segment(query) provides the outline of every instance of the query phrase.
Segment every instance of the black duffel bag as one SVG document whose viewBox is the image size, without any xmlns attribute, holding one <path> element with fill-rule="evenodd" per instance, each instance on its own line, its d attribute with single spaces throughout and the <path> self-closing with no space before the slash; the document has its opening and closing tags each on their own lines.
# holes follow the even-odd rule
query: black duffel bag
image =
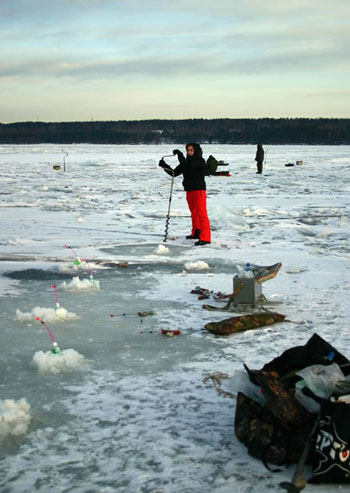
<svg viewBox="0 0 350 493">
<path fill-rule="evenodd" d="M 314 446 L 311 451 L 310 460 L 313 472 L 309 483 L 350 483 L 350 404 L 340 401 L 331 401 L 322 399 L 315 399 L 321 404 L 319 424 L 316 430 Z"/>
</svg>

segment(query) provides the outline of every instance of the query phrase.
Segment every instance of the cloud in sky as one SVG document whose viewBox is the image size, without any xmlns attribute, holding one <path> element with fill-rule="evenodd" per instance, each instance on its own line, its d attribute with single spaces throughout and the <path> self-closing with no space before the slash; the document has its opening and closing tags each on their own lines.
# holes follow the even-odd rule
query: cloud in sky
<svg viewBox="0 0 350 493">
<path fill-rule="evenodd" d="M 346 95 L 349 85 L 350 66 L 348 53 L 350 6 L 342 0 L 295 0 L 291 2 L 279 2 L 275 0 L 221 0 L 214 2 L 206 0 L 70 0 L 2 0 L 0 4 L 0 90 L 4 97 L 1 106 L 1 122 L 36 119 L 47 120 L 112 119 L 212 117 L 349 116 L 349 99 Z M 338 94 L 344 94 L 343 105 Z"/>
</svg>

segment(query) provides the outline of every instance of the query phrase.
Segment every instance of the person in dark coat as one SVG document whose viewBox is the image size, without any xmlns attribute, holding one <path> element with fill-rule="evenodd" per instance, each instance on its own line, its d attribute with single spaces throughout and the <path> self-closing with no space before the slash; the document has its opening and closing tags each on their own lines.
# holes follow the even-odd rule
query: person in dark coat
<svg viewBox="0 0 350 493">
<path fill-rule="evenodd" d="M 185 158 L 183 154 L 178 148 L 173 151 L 173 155 L 177 155 L 180 164 L 173 170 L 163 159 L 159 161 L 159 166 L 163 168 L 165 172 L 171 176 L 175 176 L 183 175 L 183 185 L 186 192 L 186 198 L 191 213 L 192 223 L 192 231 L 190 235 L 185 237 L 188 239 L 198 239 L 195 245 L 199 246 L 211 243 L 211 235 L 210 224 L 207 213 L 206 200 L 206 189 L 205 176 L 207 173 L 207 166 L 202 156 L 202 150 L 199 144 L 195 143 L 189 143 L 185 146 L 187 154 Z"/>
<path fill-rule="evenodd" d="M 257 163 L 257 174 L 261 174 L 263 169 L 264 155 L 264 150 L 262 144 L 263 143 L 258 143 L 257 146 L 257 150 L 255 160 Z"/>
</svg>

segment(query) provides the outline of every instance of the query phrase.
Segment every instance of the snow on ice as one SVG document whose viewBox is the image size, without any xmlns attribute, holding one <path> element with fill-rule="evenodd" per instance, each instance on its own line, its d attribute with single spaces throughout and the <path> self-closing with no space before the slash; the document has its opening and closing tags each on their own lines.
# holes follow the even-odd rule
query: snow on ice
<svg viewBox="0 0 350 493">
<path fill-rule="evenodd" d="M 161 156 L 171 153 L 175 145 L 70 145 L 63 148 L 69 155 L 66 172 L 53 170 L 53 165 L 62 163 L 62 145 L 1 145 L 0 152 L 1 187 L 0 308 L 2 314 L 0 367 L 2 394 L 17 406 L 23 397 L 22 414 L 10 405 L 0 412 L 19 426 L 6 425 L 6 440 L 1 440 L 0 487 L 10 493 L 25 493 L 29 491 L 58 491 L 121 493 L 187 493 L 278 492 L 280 481 L 290 481 L 293 467 L 272 474 L 237 441 L 234 431 L 235 400 L 222 398 L 203 378 L 214 371 L 233 375 L 245 365 L 257 369 L 289 347 L 305 343 L 315 331 L 349 358 L 350 224 L 350 148 L 346 146 L 268 146 L 269 159 L 262 175 L 256 175 L 255 145 L 203 145 L 204 155 L 226 161 L 232 177 L 207 177 L 208 213 L 212 229 L 212 244 L 201 248 L 185 238 L 192 229 L 181 177 L 175 178 L 166 246 L 162 244 L 169 203 L 170 177 L 157 166 Z M 248 263 L 260 265 L 283 264 L 277 277 L 261 285 L 269 305 L 296 323 L 280 324 L 219 339 L 202 330 L 207 322 L 224 319 L 228 314 L 201 309 L 204 302 L 190 292 L 198 285 L 214 292 L 232 293 L 234 275 Z M 85 261 L 75 267 L 73 253 L 63 246 L 67 243 L 98 272 L 99 289 L 92 294 L 81 287 L 89 269 Z M 48 336 L 36 320 L 37 315 L 50 324 L 57 340 L 70 348 L 57 355 L 47 352 Z M 40 308 L 53 306 L 51 284 L 77 287 L 76 293 L 60 288 L 60 309 Z M 181 329 L 181 336 L 165 338 L 160 329 Z M 8 435 L 9 428 L 23 430 L 25 437 Z M 285 163 L 303 159 L 303 166 L 285 167 Z M 318 484 L 317 493 L 328 493 L 330 488 Z M 36 417 L 35 426 L 29 426 L 29 413 Z M 139 313 L 153 311 L 157 315 L 142 317 Z M 60 322 L 69 323 L 69 335 Z M 32 370 L 33 353 L 37 371 Z M 309 484 L 304 491 L 316 491 Z"/>
</svg>

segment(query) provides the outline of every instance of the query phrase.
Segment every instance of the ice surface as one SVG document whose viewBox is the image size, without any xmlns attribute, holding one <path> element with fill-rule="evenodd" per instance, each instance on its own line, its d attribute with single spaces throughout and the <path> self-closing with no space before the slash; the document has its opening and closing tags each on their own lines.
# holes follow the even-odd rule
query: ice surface
<svg viewBox="0 0 350 493">
<path fill-rule="evenodd" d="M 235 400 L 219 396 L 212 385 L 203 384 L 203 376 L 214 371 L 233 375 L 244 367 L 258 368 L 289 347 L 305 343 L 315 331 L 349 357 L 350 223 L 350 148 L 346 146 L 268 146 L 268 161 L 263 175 L 256 175 L 255 146 L 203 145 L 204 153 L 228 162 L 232 177 L 207 177 L 208 213 L 212 228 L 212 244 L 201 249 L 185 238 L 192 229 L 181 178 L 175 178 L 167 243 L 163 243 L 169 201 L 170 179 L 158 166 L 160 156 L 170 153 L 174 146 L 65 145 L 67 172 L 52 170 L 54 164 L 62 165 L 62 145 L 25 146 L 5 145 L 0 147 L 0 172 L 1 176 L 0 307 L 2 313 L 0 367 L 2 396 L 15 402 L 24 397 L 31 407 L 32 423 L 25 436 L 9 437 L 1 442 L 0 489 L 9 493 L 60 491 L 119 493 L 232 493 L 280 491 L 279 482 L 291 479 L 293 467 L 274 475 L 248 454 L 246 448 L 236 440 L 234 429 Z M 204 324 L 227 317 L 225 313 L 202 310 L 203 301 L 189 292 L 198 285 L 216 292 L 232 292 L 234 274 L 248 262 L 259 265 L 284 264 L 276 277 L 261 286 L 271 305 L 296 323 L 285 323 L 220 339 L 203 331 Z M 35 320 L 37 315 L 48 323 L 59 345 L 84 357 L 83 364 L 66 372 L 52 373 L 52 363 L 66 361 L 47 351 L 50 340 L 45 328 Z M 64 245 L 69 244 L 80 258 L 87 260 L 101 289 L 91 292 L 80 289 L 73 293 L 60 286 L 81 285 L 90 274 L 86 261 L 74 266 L 74 256 Z M 61 324 L 53 305 L 52 283 L 59 287 L 59 300 L 66 313 L 75 316 Z M 48 357 L 47 371 L 41 372 L 31 364 L 34 353 L 42 364 Z M 161 334 L 161 329 L 181 329 L 181 336 L 168 338 Z M 330 492 L 329 486 L 306 486 L 305 491 Z M 283 164 L 303 159 L 303 166 L 287 168 Z M 185 270 L 185 264 L 210 268 Z M 140 316 L 139 312 L 155 311 L 156 315 Z"/>
</svg>

